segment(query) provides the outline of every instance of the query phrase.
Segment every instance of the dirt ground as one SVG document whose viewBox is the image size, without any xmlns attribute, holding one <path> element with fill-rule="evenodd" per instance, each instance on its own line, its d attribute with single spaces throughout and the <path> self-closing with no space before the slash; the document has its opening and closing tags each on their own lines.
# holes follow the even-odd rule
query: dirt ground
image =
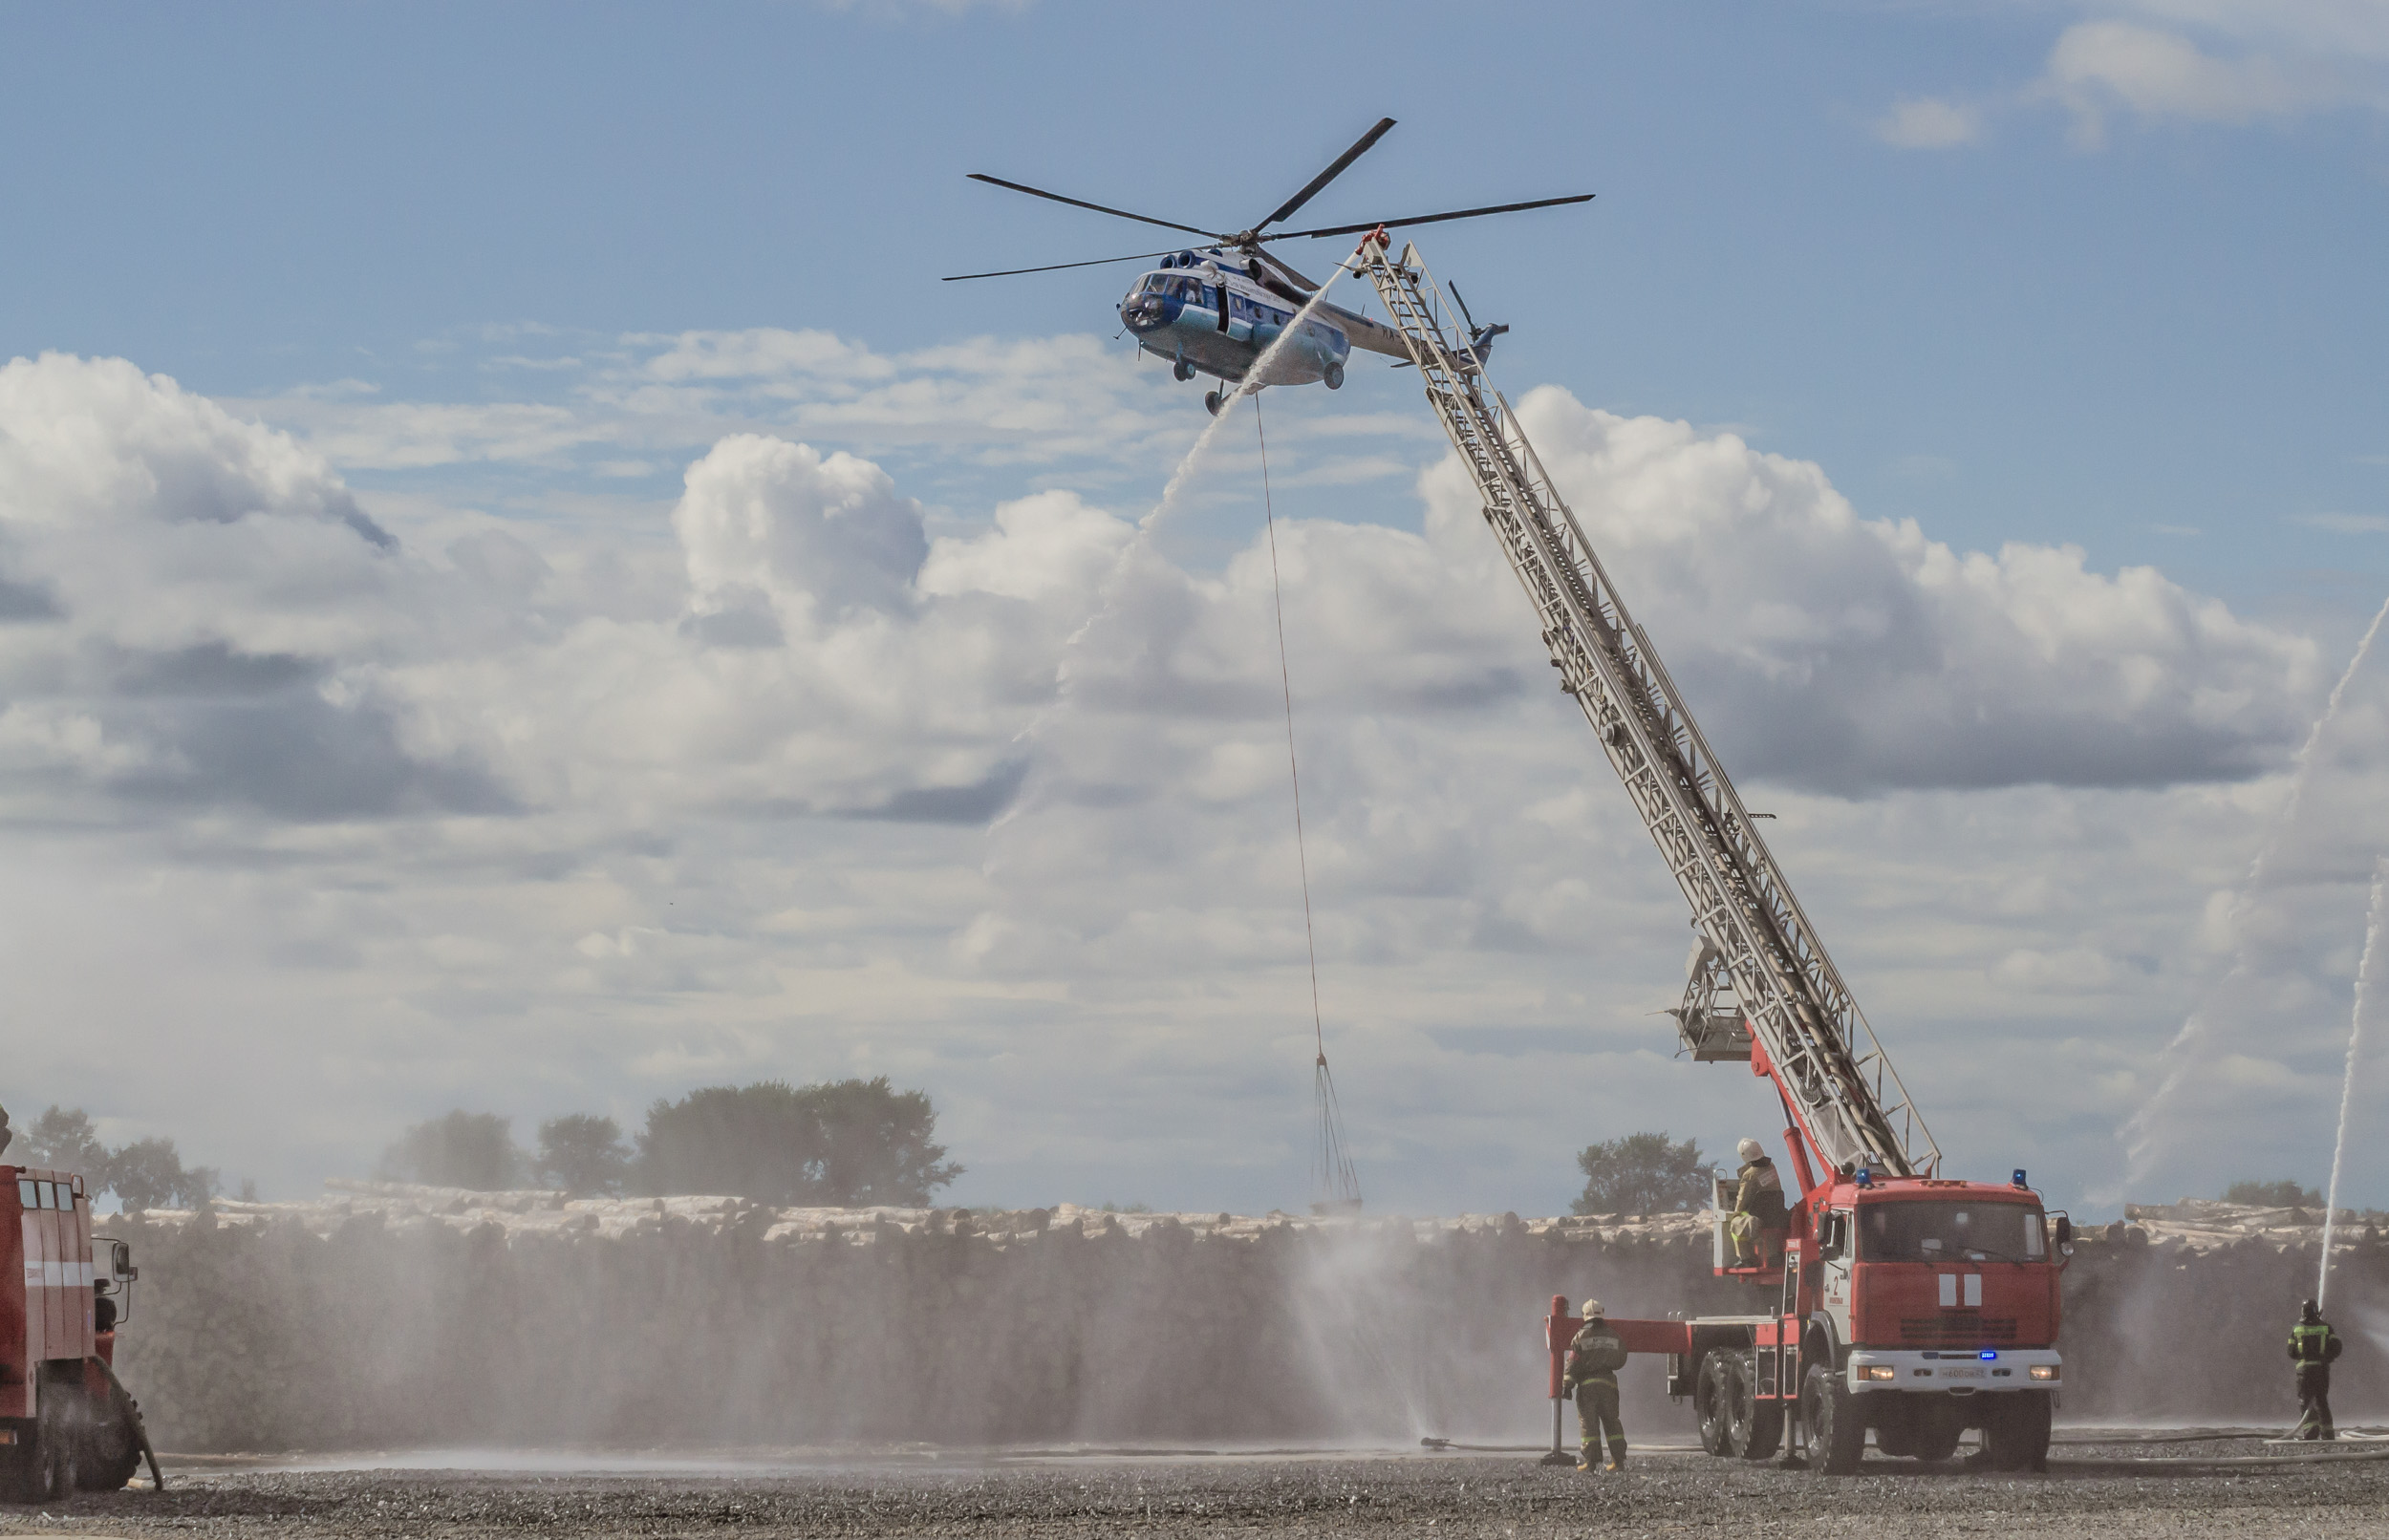
<svg viewBox="0 0 2389 1540">
<path fill-rule="evenodd" d="M 1615 1477 L 1547 1468 L 1519 1454 L 991 1451 L 760 1456 L 356 1456 L 340 1468 L 260 1460 L 167 1463 L 168 1488 L 82 1497 L 45 1511 L 0 1507 L 0 1533 L 204 1537 L 450 1536 L 521 1534 L 587 1536 L 872 1535 L 1016 1536 L 1430 1534 L 1439 1536 L 2047 1536 L 2086 1537 L 2389 1536 L 2389 1459 L 2351 1458 L 2325 1465 L 2137 1469 L 2120 1462 L 2219 1460 L 2278 1454 L 2252 1437 L 2119 1437 L 2101 1443 L 2076 1434 L 2055 1450 L 2048 1476 L 1993 1475 L 1871 1458 L 1863 1474 L 1844 1479 L 1718 1460 L 1685 1450 L 1644 1450 Z"/>
</svg>

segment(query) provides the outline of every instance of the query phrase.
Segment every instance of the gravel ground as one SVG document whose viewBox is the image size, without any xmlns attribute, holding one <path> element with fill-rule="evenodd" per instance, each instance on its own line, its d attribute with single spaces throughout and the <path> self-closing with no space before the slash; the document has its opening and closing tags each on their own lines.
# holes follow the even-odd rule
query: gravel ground
<svg viewBox="0 0 2389 1540">
<path fill-rule="evenodd" d="M 665 1467 L 565 1468 L 553 1456 L 527 1457 L 519 1469 L 273 1468 L 265 1464 L 168 1466 L 169 1489 L 85 1497 L 51 1509 L 0 1508 L 0 1533 L 77 1533 L 95 1536 L 452 1536 L 527 1533 L 580 1536 L 963 1535 L 1033 1536 L 1425 1534 L 1454 1536 L 1639 1535 L 1832 1536 L 2009 1535 L 2093 1537 L 2389 1535 L 2389 1459 L 2291 1467 L 2231 1467 L 2154 1475 L 2071 1468 L 2044 1476 L 1996 1476 L 1869 1460 L 1869 1474 L 1839 1480 L 1679 1452 L 1648 1451 L 1617 1477 L 1543 1468 L 1517 1455 L 891 1455 L 842 1463 L 689 1461 Z M 2122 1438 L 2114 1443 L 2067 1442 L 2054 1454 L 2066 1461 L 2249 1457 L 2269 1452 L 2252 1438 Z"/>
</svg>

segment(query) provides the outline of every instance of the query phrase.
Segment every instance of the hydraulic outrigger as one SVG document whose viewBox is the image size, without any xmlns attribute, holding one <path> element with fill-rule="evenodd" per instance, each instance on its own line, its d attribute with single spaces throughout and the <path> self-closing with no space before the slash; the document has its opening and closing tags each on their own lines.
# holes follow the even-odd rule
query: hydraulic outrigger
<svg viewBox="0 0 2389 1540">
<path fill-rule="evenodd" d="M 1855 1469 L 1871 1429 L 1882 1453 L 1947 1459 L 1968 1426 L 1984 1429 L 1986 1462 L 2010 1469 L 2043 1466 L 2059 1374 L 2057 1273 L 2070 1248 L 2068 1221 L 2055 1215 L 2055 1236 L 2022 1169 L 2005 1186 L 1939 1179 L 1940 1150 L 1652 647 L 1538 459 L 1506 398 L 1486 387 L 1483 366 L 1411 243 L 1396 258 L 1383 229 L 1363 241 L 1357 260 L 1407 344 L 1429 400 L 1477 487 L 1485 519 L 1536 610 L 1562 691 L 1573 695 L 1690 904 L 1700 939 L 1683 1001 L 1670 1013 L 1695 1059 L 1746 1061 L 1776 1088 L 1799 1194 L 1787 1232 L 1763 1246 L 1754 1266 L 1735 1263 L 1718 1213 L 1715 1271 L 1780 1291 L 1778 1307 L 1761 1315 L 1612 1322 L 1632 1351 L 1668 1354 L 1670 1394 L 1692 1396 L 1710 1452 L 1761 1460 L 1776 1453 L 1791 1408 L 1795 1443 L 1827 1472 Z M 1577 1324 L 1558 1298 L 1544 1326 L 1551 1348 L 1556 1452 L 1560 1358 Z"/>
</svg>

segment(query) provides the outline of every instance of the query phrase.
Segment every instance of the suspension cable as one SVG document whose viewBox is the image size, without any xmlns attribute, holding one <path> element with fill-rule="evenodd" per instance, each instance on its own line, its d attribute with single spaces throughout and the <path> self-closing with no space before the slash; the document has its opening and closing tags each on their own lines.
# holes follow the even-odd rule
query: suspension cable
<svg viewBox="0 0 2389 1540">
<path fill-rule="evenodd" d="M 1358 1208 L 1361 1199 L 1357 1174 L 1345 1143 L 1339 1104 L 1324 1046 L 1324 1017 L 1321 1005 L 1313 911 L 1307 873 L 1306 835 L 1303 824 L 1281 576 L 1266 454 L 1266 440 L 1259 393 L 1253 396 L 1264 495 L 1264 510 L 1272 574 L 1274 610 L 1281 662 L 1281 685 L 1305 929 L 1315 1036 L 1315 1094 L 1320 1119 L 1320 1141 L 1315 1159 L 1314 1180 L 1323 1203 Z"/>
</svg>

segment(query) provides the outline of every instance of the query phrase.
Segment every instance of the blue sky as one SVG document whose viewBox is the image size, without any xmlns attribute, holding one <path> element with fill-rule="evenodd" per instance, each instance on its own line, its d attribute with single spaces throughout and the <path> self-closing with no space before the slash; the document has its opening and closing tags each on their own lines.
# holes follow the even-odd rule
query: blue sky
<svg viewBox="0 0 2389 1540">
<path fill-rule="evenodd" d="M 1117 337 L 1111 307 L 1137 265 L 956 285 L 940 275 L 1146 249 L 1140 227 L 966 182 L 979 170 L 1196 225 L 1257 219 L 1383 115 L 1401 125 L 1302 214 L 1323 224 L 1586 190 L 1594 204 L 1420 232 L 1430 263 L 1507 335 L 1495 381 L 1538 410 L 1719 744 L 1783 812 L 1787 858 L 1880 1026 L 1905 1015 L 1930 1089 L 1962 1103 L 1984 1031 L 2035 1043 L 2018 1085 L 2065 1064 L 2073 1088 L 2033 1122 L 2077 1195 L 2120 1191 L 2115 1130 L 2165 1074 L 2165 1044 L 2238 941 L 2212 918 L 2286 798 L 2292 750 L 2389 581 L 2382 258 L 2389 220 L 2389 8 L 2370 0 L 2107 0 L 1774 6 L 785 4 L 11 8 L 0 15 L 3 357 L 122 358 L 188 394 L 31 364 L 4 429 L 58 453 L 0 475 L 18 540 L 76 644 L 10 663 L 0 769 L 25 858 L 71 895 L 21 920 L 19 960 L 54 965 L 29 1013 L 94 1011 L 135 1061 L 159 1042 L 146 983 L 79 1005 L 65 916 L 177 902 L 132 972 L 204 1001 L 245 1073 L 344 1088 L 277 1145 L 239 1116 L 177 1113 L 174 1074 L 110 1081 L 62 1051 L 41 1073 L 128 1135 L 170 1123 L 200 1155 L 286 1187 L 361 1166 L 397 1126 L 513 1076 L 521 1120 L 593 1106 L 625 1118 L 700 1079 L 887 1071 L 937 1093 L 978 1201 L 1068 1198 L 1266 1207 L 1301 1148 L 1306 1022 L 1222 1028 L 1284 1006 L 1288 898 L 1237 889 L 1288 855 L 1264 759 L 1275 697 L 1243 694 L 1259 513 L 1241 432 L 1156 537 L 1155 615 L 1202 640 L 1139 705 L 1102 693 L 1059 727 L 1040 695 L 1126 579 L 1099 575 L 1204 423 L 1197 396 Z M 1643 1013 L 1672 989 L 1683 930 L 1617 797 L 1557 712 L 1516 602 L 1436 526 L 1443 444 L 1407 375 L 1367 363 L 1344 390 L 1269 393 L 1277 506 L 1323 553 L 1287 596 L 1321 719 L 1321 822 L 1352 821 L 1325 871 L 1327 970 L 1347 979 L 1345 1102 L 1369 1171 L 1412 1208 L 1556 1208 L 1569 1185 L 1535 1154 L 1589 1138 L 1565 1074 L 1726 1146 L 1748 1097 L 1652 1054 Z M 107 465 L 179 521 L 175 438 L 295 521 L 351 496 L 415 567 L 372 577 L 269 541 L 255 588 L 226 599 L 152 549 L 126 548 L 120 594 L 47 534 Z M 63 690 L 66 663 L 151 647 L 182 658 L 293 658 L 289 740 L 379 776 L 392 800 L 294 813 L 218 731 L 158 714 L 152 677 Z M 2216 1050 L 2254 1117 L 2335 1102 L 2332 1017 L 2355 967 L 2365 874 L 2323 863 L 2273 918 L 2312 941 L 2267 962 L 2313 995 L 2300 1045 L 2260 1064 Z M 713 625 L 782 638 L 777 674 L 673 650 Z M 1011 806 L 993 831 L 883 816 L 915 790 Z M 1197 1084 L 1151 1155 L 1126 1156 L 1116 1106 Z M 2357 691 L 2349 742 L 2318 750 L 2357 802 L 2377 716 Z M 820 534 L 843 517 L 926 559 L 894 574 Z M 2013 1130 L 1969 1107 L 1953 1149 L 2004 1173 Z M 2266 1160 L 2311 1167 L 2311 1136 L 2278 1132 Z M 1287 251 L 1316 275 L 1343 242 Z"/>
<path fill-rule="evenodd" d="M 2081 148 L 2073 113 L 2032 96 L 2070 9 L 2056 5 L 1586 6 L 1410 7 L 1206 7 L 1199 29 L 1180 10 L 1050 4 L 969 8 L 784 5 L 21 9 L 7 18 L 11 159 L 0 181 L 19 230 L 0 326 L 11 352 L 119 353 L 209 393 L 246 396 L 362 376 L 395 398 L 536 394 L 539 380 L 473 378 L 441 342 L 523 324 L 602 334 L 774 325 L 826 327 L 890 352 L 969 334 L 1105 333 L 1124 268 L 943 287 L 941 273 L 1141 248 L 1138 227 L 964 182 L 982 169 L 1199 224 L 1256 218 L 1381 114 L 1403 124 L 1313 209 L 1338 219 L 1593 189 L 1594 207 L 1435 232 L 1436 263 L 1513 324 L 1511 376 L 1560 382 L 1611 407 L 1737 427 L 1762 447 L 1821 461 L 1869 516 L 1918 516 L 1956 542 L 2074 541 L 2102 567 L 2147 561 L 2241 599 L 2309 593 L 2317 568 L 2380 567 L 2364 542 L 2298 520 L 2389 518 L 2389 458 L 2378 386 L 2389 315 L 2374 299 L 2389 197 L 2389 151 L 2378 113 L 2357 103 L 2238 124 L 2112 112 L 2103 147 Z M 1896 148 L 1876 132 L 1896 102 L 1927 96 L 1973 106 L 1981 139 L 1943 149 Z"/>
</svg>

